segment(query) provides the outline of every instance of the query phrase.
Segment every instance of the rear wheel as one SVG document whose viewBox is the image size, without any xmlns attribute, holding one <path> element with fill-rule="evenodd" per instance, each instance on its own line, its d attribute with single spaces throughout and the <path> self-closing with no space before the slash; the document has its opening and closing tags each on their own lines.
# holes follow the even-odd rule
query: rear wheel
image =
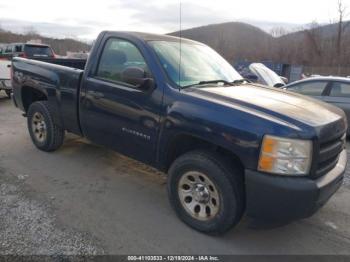
<svg viewBox="0 0 350 262">
<path fill-rule="evenodd" d="M 31 104 L 28 110 L 27 116 L 27 120 L 28 128 L 31 138 L 35 146 L 41 150 L 49 152 L 56 150 L 63 144 L 64 136 L 64 130 L 55 122 L 53 117 L 55 110 L 48 101 L 38 101 Z"/>
<path fill-rule="evenodd" d="M 221 157 L 217 154 L 204 151 L 194 151 L 185 154 L 176 159 L 169 170 L 168 183 L 168 191 L 169 199 L 175 211 L 181 220 L 197 230 L 207 233 L 220 234 L 226 232 L 240 221 L 244 210 L 243 175 L 241 170 L 237 167 L 228 163 Z"/>
</svg>

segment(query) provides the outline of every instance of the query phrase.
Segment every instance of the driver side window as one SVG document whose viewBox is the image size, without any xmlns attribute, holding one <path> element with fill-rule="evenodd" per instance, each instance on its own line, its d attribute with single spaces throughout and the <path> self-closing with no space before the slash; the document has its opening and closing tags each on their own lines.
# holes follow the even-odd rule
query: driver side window
<svg viewBox="0 0 350 262">
<path fill-rule="evenodd" d="M 126 68 L 131 67 L 137 67 L 142 68 L 149 76 L 149 71 L 145 61 L 142 55 L 137 47 L 133 44 L 126 40 L 113 38 L 110 38 L 106 43 L 100 59 L 96 75 L 96 77 L 101 79 L 118 83 L 130 86 L 130 84 L 123 81 L 122 77 L 122 73 Z"/>
</svg>

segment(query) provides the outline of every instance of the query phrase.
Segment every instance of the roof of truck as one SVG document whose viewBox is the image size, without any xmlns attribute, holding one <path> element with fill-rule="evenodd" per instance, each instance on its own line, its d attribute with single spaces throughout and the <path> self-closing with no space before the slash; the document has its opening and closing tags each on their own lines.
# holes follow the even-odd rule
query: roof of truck
<svg viewBox="0 0 350 262">
<path fill-rule="evenodd" d="M 175 36 L 166 35 L 147 33 L 142 32 L 124 31 L 106 31 L 104 32 L 119 34 L 124 35 L 128 35 L 136 37 L 141 39 L 145 41 L 175 41 L 179 42 L 180 40 L 180 38 Z M 202 43 L 192 40 L 181 37 L 181 41 L 184 43 L 195 43 L 200 44 Z"/>
</svg>

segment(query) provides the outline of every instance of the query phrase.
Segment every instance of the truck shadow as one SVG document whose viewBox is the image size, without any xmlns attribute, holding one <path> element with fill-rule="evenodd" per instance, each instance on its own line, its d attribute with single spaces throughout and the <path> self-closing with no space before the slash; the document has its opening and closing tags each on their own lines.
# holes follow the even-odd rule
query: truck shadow
<svg viewBox="0 0 350 262">
<path fill-rule="evenodd" d="M 256 219 L 247 217 L 246 220 L 247 226 L 249 229 L 256 230 L 268 230 L 282 227 L 287 226 L 291 224 L 291 222 L 269 221 Z"/>
</svg>

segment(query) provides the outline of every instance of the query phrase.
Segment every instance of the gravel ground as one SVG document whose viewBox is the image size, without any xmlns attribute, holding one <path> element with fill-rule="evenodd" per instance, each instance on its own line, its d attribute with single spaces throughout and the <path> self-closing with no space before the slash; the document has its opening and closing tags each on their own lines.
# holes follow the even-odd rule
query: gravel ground
<svg viewBox="0 0 350 262">
<path fill-rule="evenodd" d="M 51 209 L 50 200 L 42 199 L 37 199 L 30 190 L 25 186 L 24 182 L 26 178 L 24 175 L 15 176 L 14 174 L 8 174 L 5 169 L 0 168 L 0 218 L 0 254 L 5 255 L 15 254 L 20 255 L 29 255 L 33 254 L 40 255 L 56 255 L 60 254 L 71 255 L 90 255 L 103 254 L 103 249 L 97 246 L 97 241 L 87 234 L 75 231 L 62 227 L 58 224 L 54 213 Z"/>
</svg>

